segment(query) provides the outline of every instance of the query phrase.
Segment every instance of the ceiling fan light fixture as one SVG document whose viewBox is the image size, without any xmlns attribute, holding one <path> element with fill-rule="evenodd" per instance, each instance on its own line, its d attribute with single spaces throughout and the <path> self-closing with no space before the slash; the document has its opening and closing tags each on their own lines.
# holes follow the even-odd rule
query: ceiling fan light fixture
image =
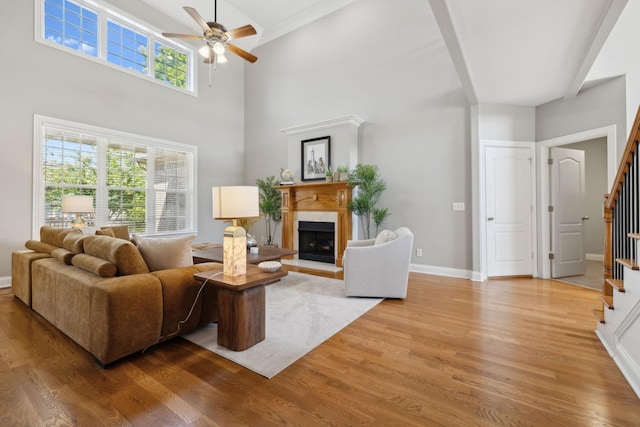
<svg viewBox="0 0 640 427">
<path fill-rule="evenodd" d="M 213 45 L 213 50 L 217 55 L 221 55 L 225 53 L 225 47 L 222 43 L 218 42 L 215 42 Z"/>
<path fill-rule="evenodd" d="M 205 58 L 208 58 L 210 55 L 210 48 L 208 44 L 203 46 L 198 50 L 198 51 L 201 56 Z"/>
<path fill-rule="evenodd" d="M 218 54 L 216 55 L 217 59 L 217 62 L 221 64 L 226 63 L 229 61 L 223 53 L 222 54 Z"/>
</svg>

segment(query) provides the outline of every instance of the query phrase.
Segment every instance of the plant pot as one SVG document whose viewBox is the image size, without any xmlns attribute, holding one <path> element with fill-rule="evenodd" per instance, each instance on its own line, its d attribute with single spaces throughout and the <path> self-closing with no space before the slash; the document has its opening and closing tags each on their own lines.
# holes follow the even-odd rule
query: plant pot
<svg viewBox="0 0 640 427">
<path fill-rule="evenodd" d="M 333 175 L 333 181 L 340 181 L 340 173 L 338 172 L 334 172 Z"/>
<path fill-rule="evenodd" d="M 348 179 L 348 172 L 341 172 L 339 176 L 339 180 L 342 181 L 347 181 Z"/>
<path fill-rule="evenodd" d="M 326 176 L 326 182 L 333 182 L 333 176 Z"/>
</svg>

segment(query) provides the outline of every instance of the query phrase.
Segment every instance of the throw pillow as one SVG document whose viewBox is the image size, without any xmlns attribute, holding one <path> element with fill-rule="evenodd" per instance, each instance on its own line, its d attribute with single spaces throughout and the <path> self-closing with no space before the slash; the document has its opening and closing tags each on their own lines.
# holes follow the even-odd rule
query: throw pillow
<svg viewBox="0 0 640 427">
<path fill-rule="evenodd" d="M 112 237 L 115 238 L 115 235 L 112 229 L 108 228 L 104 228 L 102 229 L 96 230 L 95 235 L 99 235 Z"/>
<path fill-rule="evenodd" d="M 138 248 L 147 265 L 151 271 L 155 271 L 180 267 L 192 266 L 193 262 L 191 245 L 196 235 L 190 235 L 186 236 L 171 238 L 156 238 L 135 236 L 135 240 Z"/>
<path fill-rule="evenodd" d="M 397 236 L 396 236 L 394 232 L 389 230 L 384 230 L 379 233 L 374 242 L 374 245 L 377 245 L 389 242 L 395 240 Z"/>
<path fill-rule="evenodd" d="M 114 237 L 126 240 L 130 240 L 128 225 L 113 225 L 115 226 L 111 226 L 101 227 L 101 230 L 105 230 L 107 229 L 112 231 L 113 233 L 113 237 Z"/>
<path fill-rule="evenodd" d="M 149 273 L 149 269 L 145 261 L 139 251 L 131 242 L 121 239 L 114 238 L 107 236 L 100 236 L 95 235 L 91 236 L 87 236 L 83 242 L 85 254 L 101 258 L 115 264 L 118 270 L 118 275 L 122 276 L 126 275 L 144 273 Z"/>
</svg>

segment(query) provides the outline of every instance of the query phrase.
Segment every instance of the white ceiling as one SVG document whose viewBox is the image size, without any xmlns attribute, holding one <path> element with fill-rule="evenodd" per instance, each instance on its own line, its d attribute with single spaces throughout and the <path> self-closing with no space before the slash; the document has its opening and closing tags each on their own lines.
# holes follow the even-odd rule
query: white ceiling
<svg viewBox="0 0 640 427">
<path fill-rule="evenodd" d="M 471 103 L 496 103 L 527 106 L 536 106 L 559 98 L 576 96 L 593 62 L 628 0 L 425 0 L 430 4 L 467 95 Z M 277 38 L 357 0 L 218 0 L 217 20 L 230 30 L 250 23 L 257 29 L 259 35 L 236 41 L 239 46 L 248 50 Z M 181 7 L 188 6 L 196 8 L 207 22 L 214 19 L 214 0 L 141 0 L 193 29 L 195 35 L 200 33 L 199 28 Z"/>
</svg>

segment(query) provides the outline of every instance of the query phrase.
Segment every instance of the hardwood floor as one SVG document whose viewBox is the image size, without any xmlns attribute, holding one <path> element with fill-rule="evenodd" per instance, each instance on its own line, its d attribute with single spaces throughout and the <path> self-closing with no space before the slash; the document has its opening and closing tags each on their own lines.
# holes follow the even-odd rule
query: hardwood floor
<svg viewBox="0 0 640 427">
<path fill-rule="evenodd" d="M 134 355 L 102 370 L 90 355 L 6 291 L 0 298 L 0 426 L 71 425 L 90 426 L 341 425 L 390 426 L 627 426 L 640 425 L 640 402 L 594 334 L 595 322 L 589 310 L 595 307 L 598 292 L 558 282 L 533 279 L 496 280 L 485 283 L 411 273 L 407 300 L 386 300 L 270 380 L 264 378 L 179 337 L 151 348 L 146 353 Z"/>
</svg>

